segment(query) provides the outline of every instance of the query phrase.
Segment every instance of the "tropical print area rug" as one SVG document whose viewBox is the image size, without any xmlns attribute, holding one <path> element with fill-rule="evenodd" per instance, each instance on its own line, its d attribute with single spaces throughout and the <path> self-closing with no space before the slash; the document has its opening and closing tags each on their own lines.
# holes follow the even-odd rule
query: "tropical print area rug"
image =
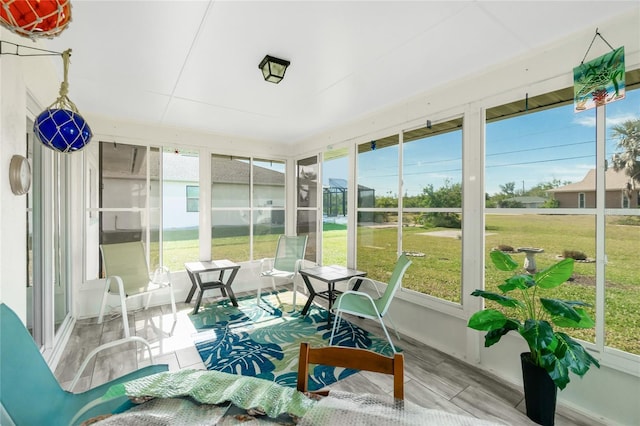
<svg viewBox="0 0 640 426">
<path fill-rule="evenodd" d="M 194 337 L 196 348 L 208 369 L 267 379 L 289 387 L 296 387 L 299 351 L 300 342 L 310 342 L 312 347 L 327 346 L 331 331 L 327 323 L 327 310 L 312 304 L 307 316 L 302 317 L 299 312 L 306 301 L 302 294 L 298 294 L 298 311 L 292 312 L 292 292 L 285 290 L 262 295 L 260 307 L 254 295 L 238 299 L 239 307 L 234 307 L 228 299 L 205 306 L 195 315 L 189 315 L 198 332 Z M 368 349 L 391 356 L 393 352 L 387 341 L 371 334 L 357 326 L 343 320 L 334 338 L 334 344 Z M 353 374 L 356 370 L 324 366 L 315 366 L 309 380 L 309 390 L 317 390 Z"/>
</svg>

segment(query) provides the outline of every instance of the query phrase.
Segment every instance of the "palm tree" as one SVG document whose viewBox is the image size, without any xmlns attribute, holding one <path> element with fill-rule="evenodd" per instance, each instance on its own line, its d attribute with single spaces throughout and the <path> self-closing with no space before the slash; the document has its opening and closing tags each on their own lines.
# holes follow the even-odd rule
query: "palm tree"
<svg viewBox="0 0 640 426">
<path fill-rule="evenodd" d="M 616 146 L 617 152 L 612 155 L 612 166 L 615 171 L 624 171 L 626 175 L 630 178 L 629 192 L 636 187 L 636 182 L 640 183 L 640 119 L 628 120 L 612 127 L 611 137 L 618 140 Z"/>
</svg>

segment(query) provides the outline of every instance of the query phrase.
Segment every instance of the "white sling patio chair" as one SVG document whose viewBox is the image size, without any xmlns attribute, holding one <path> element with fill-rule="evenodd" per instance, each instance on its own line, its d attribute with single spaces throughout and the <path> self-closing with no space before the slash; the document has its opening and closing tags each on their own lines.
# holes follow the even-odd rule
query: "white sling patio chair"
<svg viewBox="0 0 640 426">
<path fill-rule="evenodd" d="M 260 278 L 257 291 L 257 304 L 259 305 L 261 300 L 262 278 L 271 278 L 272 287 L 276 291 L 276 279 L 283 279 L 293 281 L 293 309 L 295 312 L 296 306 L 296 299 L 297 287 L 295 279 L 299 271 L 304 260 L 308 237 L 307 235 L 295 236 L 289 236 L 281 235 L 278 240 L 277 244 L 276 253 L 274 258 L 266 258 L 261 260 L 261 267 Z"/>
<path fill-rule="evenodd" d="M 126 300 L 132 297 L 147 296 L 145 307 L 147 309 L 154 292 L 169 289 L 174 322 L 177 318 L 175 299 L 168 269 L 160 267 L 151 278 L 148 267 L 144 247 L 141 241 L 100 245 L 106 280 L 98 322 L 102 323 L 108 296 L 117 296 L 120 300 L 125 337 L 130 338 Z"/>
</svg>

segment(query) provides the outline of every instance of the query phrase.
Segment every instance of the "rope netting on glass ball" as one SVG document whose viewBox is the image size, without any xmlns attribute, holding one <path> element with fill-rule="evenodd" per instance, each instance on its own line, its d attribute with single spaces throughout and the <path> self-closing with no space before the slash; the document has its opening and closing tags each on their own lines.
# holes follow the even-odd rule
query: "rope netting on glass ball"
<svg viewBox="0 0 640 426">
<path fill-rule="evenodd" d="M 25 37 L 33 39 L 40 38 L 52 38 L 62 32 L 67 26 L 71 20 L 71 5 L 70 0 L 1 0 L 0 15 L 0 23 L 13 32 Z"/>
<path fill-rule="evenodd" d="M 71 153 L 80 150 L 89 143 L 93 135 L 89 126 L 81 115 L 80 115 L 76 106 L 67 96 L 68 90 L 68 80 L 67 82 L 69 60 L 71 48 L 62 53 L 64 65 L 64 80 L 61 85 L 60 94 L 56 101 L 40 114 L 36 119 L 34 125 L 34 131 L 38 139 L 46 146 L 57 151 L 64 153 Z"/>
</svg>

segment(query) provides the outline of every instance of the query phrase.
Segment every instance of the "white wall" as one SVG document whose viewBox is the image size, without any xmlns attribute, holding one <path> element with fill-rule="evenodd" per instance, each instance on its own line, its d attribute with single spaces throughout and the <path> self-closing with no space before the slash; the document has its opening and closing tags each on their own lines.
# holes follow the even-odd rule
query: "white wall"
<svg viewBox="0 0 640 426">
<path fill-rule="evenodd" d="M 26 155 L 26 138 L 27 92 L 43 105 L 48 105 L 56 99 L 60 83 L 52 67 L 50 58 L 20 57 L 3 54 L 0 58 L 0 241 L 0 301 L 11 307 L 24 322 L 26 318 L 26 278 L 26 195 L 16 196 L 11 192 L 8 176 L 9 163 L 13 154 Z M 38 43 L 20 38 L 0 26 L 0 40 L 38 47 Z"/>
</svg>

